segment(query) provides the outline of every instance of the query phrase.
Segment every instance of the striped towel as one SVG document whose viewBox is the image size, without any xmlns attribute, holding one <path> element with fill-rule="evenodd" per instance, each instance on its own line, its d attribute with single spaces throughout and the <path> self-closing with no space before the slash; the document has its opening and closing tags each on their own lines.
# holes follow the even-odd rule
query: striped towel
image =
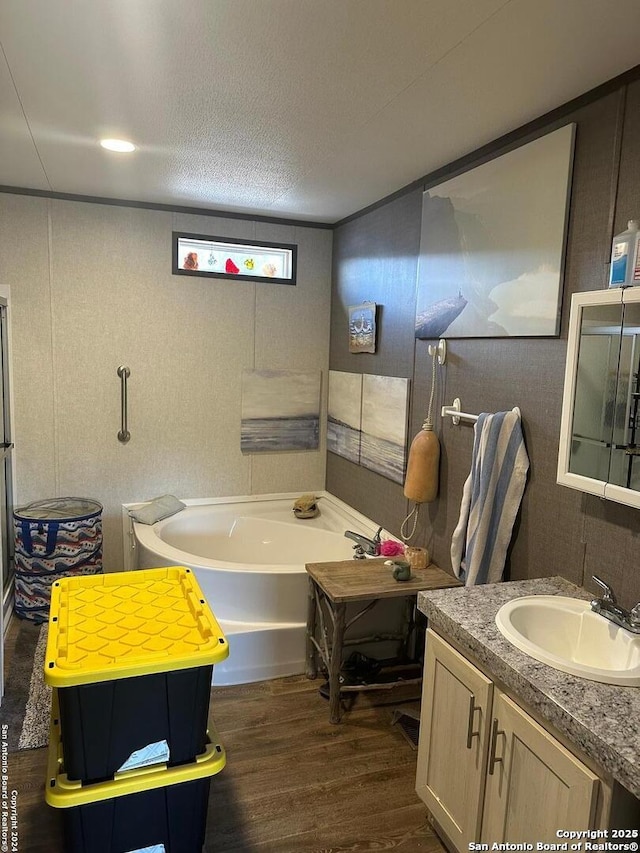
<svg viewBox="0 0 640 853">
<path fill-rule="evenodd" d="M 460 518 L 452 537 L 451 550 L 452 567 L 456 576 L 468 586 L 501 581 L 513 527 L 524 491 L 529 462 L 524 442 L 519 411 L 493 413 L 481 413 L 475 425 L 471 471 L 463 489 Z"/>
</svg>

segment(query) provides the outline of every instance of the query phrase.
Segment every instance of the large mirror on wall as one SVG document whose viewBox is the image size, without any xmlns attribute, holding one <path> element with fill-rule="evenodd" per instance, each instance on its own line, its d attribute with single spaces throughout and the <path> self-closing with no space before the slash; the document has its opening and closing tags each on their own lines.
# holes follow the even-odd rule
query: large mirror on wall
<svg viewBox="0 0 640 853">
<path fill-rule="evenodd" d="M 568 343 L 558 467 L 558 482 L 569 487 L 640 508 L 640 315 L 640 289 L 630 288 L 575 294 L 572 300 Z"/>
</svg>

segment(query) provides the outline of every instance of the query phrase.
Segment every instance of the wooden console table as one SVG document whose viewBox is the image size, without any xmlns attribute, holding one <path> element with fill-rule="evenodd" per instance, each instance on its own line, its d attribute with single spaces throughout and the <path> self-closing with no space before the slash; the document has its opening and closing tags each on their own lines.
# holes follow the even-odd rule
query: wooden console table
<svg viewBox="0 0 640 853">
<path fill-rule="evenodd" d="M 405 597 L 407 605 L 402 634 L 379 634 L 347 640 L 350 644 L 386 640 L 399 640 L 405 652 L 412 627 L 416 596 L 419 591 L 461 586 L 459 581 L 433 564 L 424 569 L 413 569 L 410 581 L 399 582 L 392 578 L 392 568 L 384 564 L 385 558 L 306 564 L 306 570 L 309 576 L 309 589 L 307 627 L 307 677 L 313 679 L 317 677 L 319 655 L 328 673 L 330 723 L 339 723 L 341 715 L 340 691 L 369 690 L 384 687 L 389 688 L 389 684 L 340 685 L 340 674 L 346 630 L 380 601 L 391 598 Z M 347 623 L 346 616 L 347 604 L 360 601 L 364 605 Z M 325 610 L 332 625 L 325 620 Z"/>
</svg>

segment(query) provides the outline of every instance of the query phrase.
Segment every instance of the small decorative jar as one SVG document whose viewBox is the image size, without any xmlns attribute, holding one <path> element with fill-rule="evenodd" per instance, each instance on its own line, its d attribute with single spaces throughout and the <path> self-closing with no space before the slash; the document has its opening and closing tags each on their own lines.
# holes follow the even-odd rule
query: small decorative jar
<svg viewBox="0 0 640 853">
<path fill-rule="evenodd" d="M 425 568 L 429 565 L 430 557 L 429 553 L 426 548 L 407 546 L 405 548 L 405 557 L 412 569 L 420 569 Z"/>
</svg>

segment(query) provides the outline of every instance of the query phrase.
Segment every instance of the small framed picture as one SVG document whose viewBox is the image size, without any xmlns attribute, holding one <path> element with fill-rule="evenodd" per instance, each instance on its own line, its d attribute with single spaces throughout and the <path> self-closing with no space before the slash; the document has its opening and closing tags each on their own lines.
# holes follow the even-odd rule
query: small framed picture
<svg viewBox="0 0 640 853">
<path fill-rule="evenodd" d="M 349 306 L 349 353 L 376 353 L 376 302 L 366 302 L 356 306 Z"/>
</svg>

